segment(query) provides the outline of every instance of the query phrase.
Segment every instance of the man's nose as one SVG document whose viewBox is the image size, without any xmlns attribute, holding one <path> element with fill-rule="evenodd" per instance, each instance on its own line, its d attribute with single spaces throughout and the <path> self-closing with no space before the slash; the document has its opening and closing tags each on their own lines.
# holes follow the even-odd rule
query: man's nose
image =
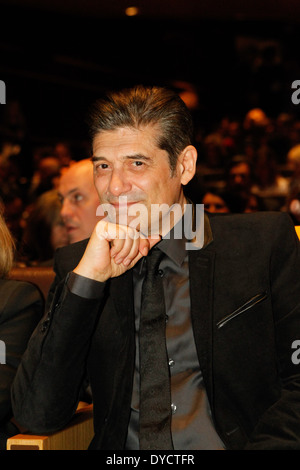
<svg viewBox="0 0 300 470">
<path fill-rule="evenodd" d="M 131 190 L 131 184 L 126 177 L 125 172 L 121 170 L 113 170 L 111 176 L 109 184 L 109 192 L 114 196 L 119 196 Z"/>
<path fill-rule="evenodd" d="M 71 216 L 72 214 L 72 208 L 70 203 L 66 198 L 62 203 L 61 209 L 60 212 L 61 216 L 63 220 Z"/>
</svg>

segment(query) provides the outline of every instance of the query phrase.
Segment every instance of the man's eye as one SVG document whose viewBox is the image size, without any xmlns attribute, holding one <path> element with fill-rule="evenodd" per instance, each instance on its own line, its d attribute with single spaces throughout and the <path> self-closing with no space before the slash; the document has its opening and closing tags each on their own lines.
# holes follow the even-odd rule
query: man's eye
<svg viewBox="0 0 300 470">
<path fill-rule="evenodd" d="M 142 166 L 144 163 L 145 162 L 139 161 L 134 161 L 133 164 L 135 166 Z"/>
<path fill-rule="evenodd" d="M 82 194 L 75 194 L 74 197 L 74 201 L 76 202 L 80 202 L 83 198 Z"/>
<path fill-rule="evenodd" d="M 104 168 L 104 170 L 108 168 L 109 167 L 107 163 L 100 163 L 96 165 L 96 171 L 103 170 Z"/>
</svg>

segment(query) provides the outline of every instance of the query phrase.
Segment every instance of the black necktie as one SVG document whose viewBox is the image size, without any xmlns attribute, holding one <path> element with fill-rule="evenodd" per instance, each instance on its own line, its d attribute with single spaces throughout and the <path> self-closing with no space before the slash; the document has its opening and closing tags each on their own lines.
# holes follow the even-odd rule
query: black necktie
<svg viewBox="0 0 300 470">
<path fill-rule="evenodd" d="M 159 249 L 153 248 L 146 258 L 147 273 L 143 283 L 139 337 L 140 371 L 140 429 L 139 433 L 140 449 L 157 450 L 169 450 L 173 449 L 171 433 L 171 404 L 170 379 L 165 335 L 166 319 L 164 295 L 162 278 L 158 269 L 161 260 L 164 255 Z"/>
</svg>

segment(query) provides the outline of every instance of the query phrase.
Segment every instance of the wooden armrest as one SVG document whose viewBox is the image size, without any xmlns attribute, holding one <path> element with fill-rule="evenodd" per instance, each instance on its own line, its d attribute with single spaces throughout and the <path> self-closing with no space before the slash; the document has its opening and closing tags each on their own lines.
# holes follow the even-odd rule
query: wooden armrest
<svg viewBox="0 0 300 470">
<path fill-rule="evenodd" d="M 93 420 L 93 405 L 86 405 L 80 404 L 70 422 L 65 428 L 56 432 L 42 435 L 34 435 L 29 433 L 23 434 L 18 434 L 12 437 L 7 440 L 7 450 L 87 450 L 88 447 L 94 435 Z"/>
</svg>

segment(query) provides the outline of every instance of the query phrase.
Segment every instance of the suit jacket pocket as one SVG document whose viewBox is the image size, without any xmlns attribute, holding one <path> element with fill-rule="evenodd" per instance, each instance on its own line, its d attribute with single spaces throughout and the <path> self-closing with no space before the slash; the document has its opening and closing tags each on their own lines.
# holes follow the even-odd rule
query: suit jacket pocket
<svg viewBox="0 0 300 470">
<path fill-rule="evenodd" d="M 258 294 L 253 297 L 237 309 L 228 315 L 222 318 L 217 324 L 217 328 L 219 329 L 226 325 L 229 321 L 245 312 L 259 303 L 265 300 L 268 296 L 267 290 L 263 292 Z"/>
</svg>

